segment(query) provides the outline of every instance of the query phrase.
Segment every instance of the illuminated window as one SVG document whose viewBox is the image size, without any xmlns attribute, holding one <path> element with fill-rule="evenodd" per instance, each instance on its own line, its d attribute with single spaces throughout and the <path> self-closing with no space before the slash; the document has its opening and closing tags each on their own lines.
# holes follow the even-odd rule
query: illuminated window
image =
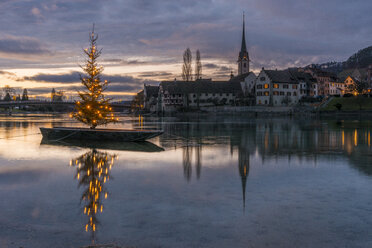
<svg viewBox="0 0 372 248">
<path fill-rule="evenodd" d="M 292 89 L 297 89 L 297 85 L 292 85 Z"/>
<path fill-rule="evenodd" d="M 279 88 L 279 84 L 275 84 L 274 83 L 273 88 Z"/>
<path fill-rule="evenodd" d="M 265 96 L 269 96 L 269 92 L 267 91 L 265 91 L 264 94 Z"/>
<path fill-rule="evenodd" d="M 264 84 L 264 88 L 267 89 L 269 88 L 269 84 Z"/>
</svg>

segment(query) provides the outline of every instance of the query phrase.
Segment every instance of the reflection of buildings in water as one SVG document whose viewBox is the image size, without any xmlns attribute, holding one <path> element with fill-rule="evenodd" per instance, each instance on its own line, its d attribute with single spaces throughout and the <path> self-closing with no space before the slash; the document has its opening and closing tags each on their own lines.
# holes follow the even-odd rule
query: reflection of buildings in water
<svg viewBox="0 0 372 248">
<path fill-rule="evenodd" d="M 11 121 L 5 120 L 7 121 L 0 121 L 0 127 L 3 128 L 4 128 L 4 138 L 6 139 L 10 139 L 16 136 L 20 136 L 19 131 L 23 130 L 22 131 L 22 136 L 27 136 L 29 132 L 30 131 L 29 126 L 33 126 L 33 124 L 32 122 L 24 121 Z"/>
<path fill-rule="evenodd" d="M 103 211 L 103 196 L 106 200 L 108 196 L 108 192 L 105 188 L 104 184 L 110 179 L 110 172 L 115 160 L 118 156 L 112 155 L 92 149 L 92 150 L 75 159 L 70 161 L 70 166 L 76 167 L 76 175 L 75 177 L 79 182 L 78 186 L 84 188 L 81 198 L 81 203 L 84 204 L 84 213 L 88 218 L 88 222 L 85 226 L 85 231 L 92 231 L 92 238 L 94 243 L 94 233 L 96 232 L 99 222 L 97 218 L 97 213 Z"/>
</svg>

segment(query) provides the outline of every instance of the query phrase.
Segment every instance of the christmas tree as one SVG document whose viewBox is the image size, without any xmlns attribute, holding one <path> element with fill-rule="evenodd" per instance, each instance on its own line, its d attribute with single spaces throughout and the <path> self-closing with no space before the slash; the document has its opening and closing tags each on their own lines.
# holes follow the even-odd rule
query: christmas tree
<svg viewBox="0 0 372 248">
<path fill-rule="evenodd" d="M 81 67 L 85 73 L 85 75 L 79 77 L 84 87 L 84 91 L 78 93 L 82 101 L 76 101 L 76 111 L 70 116 L 88 125 L 93 129 L 99 125 L 104 125 L 109 123 L 119 121 L 113 114 L 112 108 L 109 103 L 110 99 L 105 97 L 103 93 L 106 89 L 109 83 L 107 80 L 103 81 L 101 79 L 101 75 L 103 71 L 103 67 L 97 65 L 97 60 L 100 56 L 102 50 L 98 50 L 96 45 L 98 37 L 94 32 L 94 25 L 90 37 L 90 46 L 88 49 L 84 49 L 84 52 L 87 57 L 85 65 Z"/>
</svg>

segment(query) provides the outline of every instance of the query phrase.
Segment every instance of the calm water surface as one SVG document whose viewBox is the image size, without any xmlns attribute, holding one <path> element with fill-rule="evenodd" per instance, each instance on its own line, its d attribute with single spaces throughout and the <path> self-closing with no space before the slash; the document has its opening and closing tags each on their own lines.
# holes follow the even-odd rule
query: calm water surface
<svg viewBox="0 0 372 248">
<path fill-rule="evenodd" d="M 136 118 L 123 117 L 122 122 L 114 127 L 126 127 L 161 128 L 165 130 L 165 134 L 144 144 L 113 144 L 107 143 L 91 144 L 42 141 L 39 127 L 80 125 L 63 116 L 39 115 L 0 117 L 0 247 L 79 247 L 91 244 L 114 244 L 142 247 L 372 247 L 372 156 L 371 143 L 372 121 L 346 121 L 271 119 L 251 119 L 242 117 L 184 118 L 146 118 L 142 123 Z"/>
</svg>

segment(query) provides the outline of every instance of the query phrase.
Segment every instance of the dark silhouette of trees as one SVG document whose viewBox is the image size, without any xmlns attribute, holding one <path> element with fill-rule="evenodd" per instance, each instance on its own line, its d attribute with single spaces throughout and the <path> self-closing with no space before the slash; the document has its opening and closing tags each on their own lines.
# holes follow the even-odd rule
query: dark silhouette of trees
<svg viewBox="0 0 372 248">
<path fill-rule="evenodd" d="M 200 52 L 198 49 L 196 52 L 196 56 L 195 73 L 195 80 L 203 78 L 202 77 L 202 68 L 201 59 Z"/>
<path fill-rule="evenodd" d="M 23 92 L 21 100 L 24 101 L 28 101 L 29 100 L 28 93 L 27 89 L 24 89 Z"/>
<path fill-rule="evenodd" d="M 184 53 L 183 56 L 182 76 L 182 77 L 184 81 L 192 81 L 192 54 L 189 48 L 187 48 Z"/>
<path fill-rule="evenodd" d="M 15 89 L 9 86 L 10 85 L 5 85 L 3 89 L 3 91 L 5 95 L 4 99 L 2 100 L 6 101 L 10 101 L 12 100 L 15 93 Z"/>
</svg>

